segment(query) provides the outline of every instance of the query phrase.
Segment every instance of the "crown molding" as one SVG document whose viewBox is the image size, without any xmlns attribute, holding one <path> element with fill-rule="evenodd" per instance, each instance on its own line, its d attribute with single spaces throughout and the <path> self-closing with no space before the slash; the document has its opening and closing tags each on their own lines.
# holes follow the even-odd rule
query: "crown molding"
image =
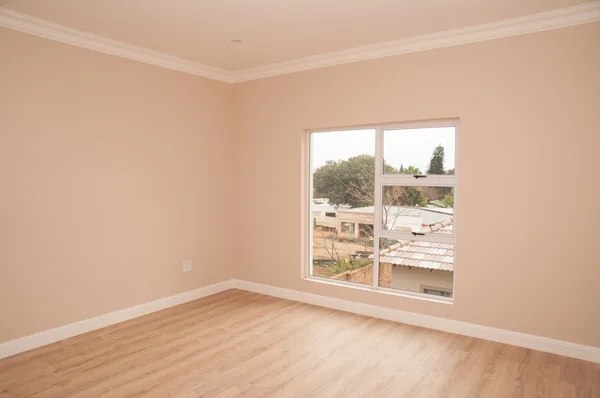
<svg viewBox="0 0 600 398">
<path fill-rule="evenodd" d="M 576 6 L 510 19 L 463 28 L 411 37 L 399 40 L 380 43 L 291 60 L 286 62 L 277 63 L 236 71 L 236 82 L 241 82 L 297 72 L 405 54 L 447 47 L 532 33 L 600 21 L 600 2 L 597 1 Z"/>
<path fill-rule="evenodd" d="M 230 83 L 235 81 L 234 75 L 230 72 L 160 52 L 129 44 L 58 24 L 0 7 L 0 26 L 49 39 L 104 53 L 190 74 Z"/>
<path fill-rule="evenodd" d="M 125 43 L 58 24 L 0 7 L 0 26 L 88 49 L 211 79 L 232 83 L 236 83 L 314 69 L 447 47 L 532 33 L 600 21 L 600 0 L 577 6 L 479 25 L 456 29 L 338 51 L 231 72 L 164 53 Z"/>
</svg>

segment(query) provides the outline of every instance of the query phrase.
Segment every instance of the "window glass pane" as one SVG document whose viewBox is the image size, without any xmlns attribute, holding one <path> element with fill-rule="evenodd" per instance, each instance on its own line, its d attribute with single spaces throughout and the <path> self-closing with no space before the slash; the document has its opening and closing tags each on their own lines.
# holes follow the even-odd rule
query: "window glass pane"
<svg viewBox="0 0 600 398">
<path fill-rule="evenodd" d="M 454 244 L 409 240 L 393 240 L 382 238 L 380 242 L 379 267 L 379 286 L 389 288 L 427 294 L 434 296 L 452 297 L 454 265 Z"/>
<path fill-rule="evenodd" d="M 384 160 L 384 174 L 424 174 L 447 175 L 454 174 L 455 164 L 455 127 L 441 127 L 439 128 L 426 128 L 387 130 L 383 131 L 384 139 L 383 148 Z"/>
<path fill-rule="evenodd" d="M 416 232 L 428 234 L 436 234 L 453 235 L 454 209 L 454 189 L 450 187 L 408 186 L 382 186 L 382 229 L 409 232 Z"/>
<path fill-rule="evenodd" d="M 313 189 L 311 206 L 312 220 L 312 242 L 311 275 L 362 284 L 372 285 L 373 275 L 373 221 L 375 161 L 375 129 L 315 133 L 311 133 L 311 168 Z M 365 215 L 352 211 L 361 208 L 371 208 L 370 214 Z"/>
</svg>

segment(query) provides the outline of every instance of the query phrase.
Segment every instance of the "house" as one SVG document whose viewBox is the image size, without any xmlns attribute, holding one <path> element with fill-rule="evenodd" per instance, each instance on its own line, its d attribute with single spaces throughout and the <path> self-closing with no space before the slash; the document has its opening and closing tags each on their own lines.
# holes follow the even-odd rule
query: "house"
<svg viewBox="0 0 600 398">
<path fill-rule="evenodd" d="M 324 227 L 330 229 L 336 229 L 336 220 L 338 209 L 345 209 L 350 207 L 348 206 L 337 206 L 329 204 L 329 199 L 322 198 L 320 199 L 313 199 L 313 203 L 311 209 L 313 217 L 313 221 L 314 227 Z"/>
<path fill-rule="evenodd" d="M 452 297 L 453 289 L 454 256 L 454 245 L 444 243 L 409 240 L 403 240 L 392 243 L 380 251 L 379 264 L 379 286 L 389 288 L 447 297 Z M 372 264 L 366 267 L 350 271 L 346 271 L 332 277 L 350 282 L 372 284 Z M 428 231 L 443 234 L 451 234 L 453 230 L 452 219 L 448 219 L 430 227 Z M 372 253 L 368 258 L 372 261 L 374 257 Z"/>
<path fill-rule="evenodd" d="M 600 191 L 600 0 L 260 0 L 0 0 L 0 398 L 73 397 L 260 397 L 289 398 L 521 397 L 600 398 L 600 206 L 587 205 Z"/>
<path fill-rule="evenodd" d="M 427 227 L 444 221 L 451 220 L 453 216 L 453 209 L 449 208 L 422 207 L 387 206 L 384 210 L 385 214 L 382 216 L 382 220 L 385 224 L 387 230 L 406 230 L 414 232 L 420 232 Z M 337 212 L 336 229 L 340 238 L 368 239 L 373 237 L 374 213 L 374 206 L 345 209 L 341 209 Z"/>
</svg>

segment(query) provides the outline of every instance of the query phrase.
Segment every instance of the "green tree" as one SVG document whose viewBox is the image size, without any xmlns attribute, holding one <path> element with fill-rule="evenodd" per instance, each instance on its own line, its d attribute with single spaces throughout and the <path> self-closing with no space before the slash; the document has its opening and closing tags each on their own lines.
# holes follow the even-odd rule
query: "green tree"
<svg viewBox="0 0 600 398">
<path fill-rule="evenodd" d="M 422 187 L 404 187 L 405 191 L 405 195 L 404 206 L 414 206 L 425 207 L 428 203 L 428 199 L 425 195 L 421 188 Z"/>
<path fill-rule="evenodd" d="M 384 206 L 407 206 L 411 207 L 416 206 L 425 207 L 428 203 L 428 199 L 425 195 L 421 187 L 391 186 L 384 186 L 382 199 Z"/>
<path fill-rule="evenodd" d="M 433 175 L 454 174 L 454 169 L 451 169 L 446 172 L 444 170 L 444 159 L 445 153 L 443 145 L 438 145 L 433 151 L 429 166 L 427 173 L 429 175 Z M 435 200 L 443 200 L 446 196 L 450 194 L 450 187 L 432 187 L 426 191 L 430 199 Z"/>
<path fill-rule="evenodd" d="M 411 165 L 412 166 L 408 166 L 405 170 L 401 165 L 400 171 L 400 174 L 421 174 L 421 172 L 419 168 Z"/>
<path fill-rule="evenodd" d="M 340 162 L 332 161 L 327 161 L 326 164 L 318 168 L 313 175 L 313 183 L 314 197 L 317 198 L 324 197 L 329 199 L 331 203 L 335 205 L 344 204 L 346 200 L 346 189 L 340 177 L 342 168 Z"/>
<path fill-rule="evenodd" d="M 442 145 L 438 145 L 434 150 L 433 153 L 428 170 L 427 169 L 427 174 L 433 175 L 437 175 L 444 174 L 444 148 Z"/>
<path fill-rule="evenodd" d="M 333 205 L 341 205 L 346 204 L 352 207 L 365 207 L 374 205 L 375 183 L 375 160 L 373 155 L 360 155 L 341 161 L 330 161 L 316 170 L 313 175 L 313 193 L 314 197 L 328 198 Z M 382 201 L 383 207 L 383 223 L 387 225 L 394 222 L 400 213 L 395 207 L 416 206 L 426 206 L 428 202 L 427 197 L 421 187 L 391 186 L 386 186 L 383 191 Z M 414 166 L 409 166 L 405 169 L 401 166 L 403 172 L 409 174 L 420 174 L 420 170 Z M 398 170 L 384 163 L 384 171 L 391 174 L 397 174 Z M 370 223 L 365 223 L 367 230 Z M 371 236 L 373 231 L 369 231 Z"/>
<path fill-rule="evenodd" d="M 442 204 L 447 208 L 453 208 L 454 206 L 454 188 L 452 188 L 450 192 L 451 193 L 446 194 L 441 200 Z"/>
<path fill-rule="evenodd" d="M 346 160 L 336 161 L 329 161 L 324 165 L 318 168 L 313 175 L 313 194 L 315 198 L 328 198 L 331 204 L 338 205 L 346 204 L 352 207 L 357 207 L 372 206 L 374 203 L 374 188 L 375 160 L 374 156 L 365 154 L 352 157 Z M 384 170 L 388 173 L 398 173 L 391 165 L 384 164 Z"/>
</svg>

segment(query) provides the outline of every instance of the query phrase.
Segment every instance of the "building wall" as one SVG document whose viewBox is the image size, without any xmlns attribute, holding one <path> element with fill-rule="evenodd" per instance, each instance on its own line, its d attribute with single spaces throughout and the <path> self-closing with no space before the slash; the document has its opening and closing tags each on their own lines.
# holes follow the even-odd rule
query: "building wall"
<svg viewBox="0 0 600 398">
<path fill-rule="evenodd" d="M 427 288 L 436 290 L 449 291 L 453 291 L 453 273 L 449 271 L 433 270 L 415 267 L 410 268 L 398 265 L 394 266 L 388 263 L 380 263 L 379 282 L 379 286 L 384 287 L 415 292 L 423 292 L 423 288 Z M 346 271 L 331 278 L 357 283 L 371 285 L 373 280 L 373 266 L 370 265 L 365 267 L 350 271 Z"/>
<path fill-rule="evenodd" d="M 354 270 L 346 271 L 331 278 L 341 280 L 362 284 L 371 285 L 373 281 L 373 264 Z M 389 287 L 393 285 L 392 280 L 392 269 L 391 264 L 380 264 L 379 281 L 379 286 L 384 287 Z"/>
<path fill-rule="evenodd" d="M 0 342 L 179 293 L 233 277 L 235 269 L 228 256 L 231 237 L 226 231 L 233 224 L 229 219 L 234 186 L 225 176 L 233 176 L 232 160 L 233 136 L 233 89 L 231 85 L 91 51 L 17 32 L 0 27 Z M 193 260 L 193 272 L 183 274 L 181 262 Z"/>
<path fill-rule="evenodd" d="M 452 291 L 453 287 L 453 272 L 438 270 L 432 270 L 416 267 L 409 268 L 405 266 L 397 265 L 392 268 L 391 288 L 417 292 L 422 292 L 424 288 L 446 291 Z"/>
<path fill-rule="evenodd" d="M 336 221 L 336 229 L 338 233 L 338 237 L 344 239 L 351 239 L 349 238 L 360 239 L 360 224 L 373 224 L 374 216 L 372 213 L 362 213 L 342 211 L 338 211 Z M 343 232 L 342 223 L 354 223 L 354 233 Z"/>
<path fill-rule="evenodd" d="M 371 213 L 362 213 L 342 211 L 338 211 L 337 217 L 339 222 L 349 222 L 362 223 L 373 224 L 374 220 L 374 215 Z"/>
<path fill-rule="evenodd" d="M 336 226 L 336 217 L 334 217 L 326 216 L 326 212 L 324 211 L 314 211 L 312 212 L 313 216 L 313 221 L 316 226 L 322 226 L 331 228 L 335 228 Z"/>
<path fill-rule="evenodd" d="M 241 224 L 253 232 L 268 228 L 260 210 L 268 206 L 276 218 L 270 221 L 281 228 L 265 250 L 265 236 L 253 233 L 236 247 L 245 256 L 237 277 L 255 282 L 575 342 L 600 347 L 600 317 L 595 316 L 600 298 L 600 264 L 597 243 L 600 208 L 591 204 L 584 213 L 575 210 L 585 202 L 579 199 L 600 197 L 600 185 L 596 184 L 599 169 L 600 125 L 600 22 L 585 25 L 308 71 L 242 83 L 235 86 L 237 191 L 244 193 Z M 453 306 L 321 284 L 301 279 L 301 268 L 307 264 L 305 152 L 306 129 L 312 129 L 460 117 L 457 164 L 456 217 L 456 297 Z M 566 189 L 578 200 L 565 199 Z"/>
<path fill-rule="evenodd" d="M 332 277 L 332 279 L 342 280 L 357 283 L 371 285 L 373 281 L 373 266 L 369 265 L 355 270 L 347 271 L 339 274 Z"/>
</svg>

